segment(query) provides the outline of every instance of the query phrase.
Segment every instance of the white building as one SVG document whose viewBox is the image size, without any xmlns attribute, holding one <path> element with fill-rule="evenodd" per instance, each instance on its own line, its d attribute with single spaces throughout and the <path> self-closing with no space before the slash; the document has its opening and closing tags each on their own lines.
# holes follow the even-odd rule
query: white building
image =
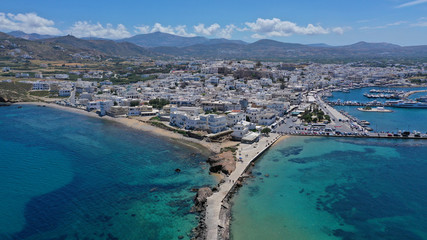
<svg viewBox="0 0 427 240">
<path fill-rule="evenodd" d="M 129 107 L 128 112 L 128 116 L 137 116 L 141 115 L 141 107 L 139 106 L 135 106 L 133 107 Z"/>
<path fill-rule="evenodd" d="M 192 115 L 186 112 L 180 111 L 172 111 L 170 115 L 170 125 L 179 127 L 180 128 L 184 128 L 188 130 L 203 130 L 208 131 L 212 133 L 217 133 L 223 131 L 227 129 L 227 121 L 226 117 L 214 114 L 202 115 Z"/>
<path fill-rule="evenodd" d="M 32 90 L 45 91 L 51 90 L 50 89 L 50 85 L 48 83 L 40 81 L 35 81 L 37 82 L 33 82 Z"/>
<path fill-rule="evenodd" d="M 69 75 L 67 74 L 55 74 L 55 78 L 58 79 L 68 79 L 69 77 Z"/>
<path fill-rule="evenodd" d="M 222 116 L 214 114 L 210 114 L 206 115 L 200 115 L 200 121 L 202 122 L 206 122 L 208 130 L 212 133 L 217 133 L 223 131 L 227 129 L 227 120 L 225 116 Z"/>
<path fill-rule="evenodd" d="M 233 133 L 231 135 L 234 140 L 240 140 L 249 132 L 249 128 L 242 123 L 238 123 L 232 127 Z"/>
<path fill-rule="evenodd" d="M 271 112 L 264 112 L 259 115 L 259 117 L 258 124 L 268 126 L 274 123 L 276 119 L 276 114 Z"/>
<path fill-rule="evenodd" d="M 59 94 L 57 94 L 61 97 L 67 97 L 71 95 L 71 91 L 73 90 L 69 89 L 60 89 L 59 92 Z"/>
<path fill-rule="evenodd" d="M 236 111 L 236 112 L 233 111 L 227 115 L 227 123 L 229 127 L 231 127 L 238 123 L 246 120 L 246 114 L 240 111 Z"/>
<path fill-rule="evenodd" d="M 255 123 L 259 122 L 258 121 L 258 115 L 261 113 L 262 109 L 260 108 L 247 108 L 246 113 L 250 121 L 250 122 Z"/>
</svg>

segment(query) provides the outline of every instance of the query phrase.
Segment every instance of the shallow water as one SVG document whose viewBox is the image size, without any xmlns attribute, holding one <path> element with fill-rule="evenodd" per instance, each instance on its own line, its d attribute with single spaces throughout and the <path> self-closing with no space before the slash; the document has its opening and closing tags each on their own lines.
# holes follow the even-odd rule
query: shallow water
<svg viewBox="0 0 427 240">
<path fill-rule="evenodd" d="M 33 106 L 25 106 L 21 109 L 14 106 L 0 108 L 0 213 L 0 239 L 177 239 L 179 235 L 188 240 L 192 228 L 197 225 L 197 216 L 189 213 L 195 193 L 191 192 L 192 188 L 215 184 L 215 179 L 208 174 L 208 169 L 205 163 L 206 157 L 205 153 L 170 141 L 166 139 L 130 129 L 115 123 L 52 109 Z M 181 168 L 181 173 L 175 174 L 175 168 Z"/>
<path fill-rule="evenodd" d="M 364 139 L 351 139 L 292 137 L 274 146 L 258 160 L 253 172 L 254 178 L 247 181 L 234 198 L 232 212 L 231 234 L 233 240 L 248 239 L 427 239 L 427 158 L 427 144 L 419 141 Z"/>
</svg>

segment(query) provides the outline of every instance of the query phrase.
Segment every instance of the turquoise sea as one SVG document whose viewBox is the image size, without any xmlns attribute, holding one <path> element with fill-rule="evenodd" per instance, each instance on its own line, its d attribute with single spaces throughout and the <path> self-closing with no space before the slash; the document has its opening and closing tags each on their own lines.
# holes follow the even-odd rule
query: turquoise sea
<svg viewBox="0 0 427 240">
<path fill-rule="evenodd" d="M 48 108 L 32 106 L 25 106 L 21 109 L 10 107 L 0 107 L 0 240 L 77 239 L 178 239 L 179 235 L 189 240 L 188 235 L 197 224 L 197 216 L 189 213 L 195 193 L 190 189 L 217 183 L 208 173 L 208 169 L 205 164 L 206 156 L 200 151 L 163 138 L 140 132 L 106 121 Z M 175 173 L 175 168 L 180 168 L 182 173 Z"/>
<path fill-rule="evenodd" d="M 364 112 L 357 110 L 358 106 L 334 106 L 338 110 L 342 110 L 361 120 L 366 120 L 371 123 L 370 127 L 378 132 L 384 131 L 385 132 L 396 132 L 400 130 L 407 130 L 411 131 L 416 130 L 426 134 L 427 130 L 427 126 L 426 122 L 427 118 L 427 109 L 401 108 L 388 108 L 395 111 L 391 113 L 369 112 Z M 373 100 L 362 95 L 372 89 L 384 89 L 385 88 L 369 87 L 371 88 L 350 89 L 350 93 L 334 92 L 332 97 L 327 99 L 331 101 L 335 101 L 339 99 L 343 101 L 349 101 L 368 102 Z M 420 90 L 426 88 L 386 88 L 387 89 L 403 91 Z M 419 93 L 411 95 L 412 99 L 422 96 L 427 95 L 427 92 Z M 385 102 L 387 99 L 376 99 L 379 101 Z"/>
<path fill-rule="evenodd" d="M 270 239 L 308 240 L 353 239 L 421 240 L 427 238 L 427 142 L 414 140 L 369 139 L 303 137 L 290 137 L 278 143 L 258 160 L 253 170 L 253 178 L 248 179 L 233 199 L 231 234 L 233 240 Z"/>
</svg>

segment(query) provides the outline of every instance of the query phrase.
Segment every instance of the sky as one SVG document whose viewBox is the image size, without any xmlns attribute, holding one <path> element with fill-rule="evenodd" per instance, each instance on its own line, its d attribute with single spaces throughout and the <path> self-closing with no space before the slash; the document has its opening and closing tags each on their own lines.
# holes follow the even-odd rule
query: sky
<svg viewBox="0 0 427 240">
<path fill-rule="evenodd" d="M 180 0 L 105 0 L 101 1 L 85 0 L 62 1 L 58 0 L 15 0 L 2 2 L 0 10 L 0 32 L 18 31 L 52 35 L 65 35 L 70 34 L 77 37 L 94 37 L 114 39 L 126 38 L 139 34 L 159 31 L 184 36 L 202 36 L 210 38 L 222 38 L 242 40 L 248 42 L 254 42 L 260 39 L 270 39 L 286 42 L 309 44 L 316 43 L 324 43 L 332 45 L 341 45 L 352 44 L 360 41 L 373 42 L 387 42 L 405 46 L 414 45 L 427 45 L 427 0 L 292 0 Z"/>
</svg>

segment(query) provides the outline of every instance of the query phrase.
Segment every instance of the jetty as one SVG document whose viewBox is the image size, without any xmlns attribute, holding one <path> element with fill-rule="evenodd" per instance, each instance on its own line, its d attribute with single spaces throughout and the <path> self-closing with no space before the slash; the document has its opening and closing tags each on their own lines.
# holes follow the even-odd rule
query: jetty
<svg viewBox="0 0 427 240">
<path fill-rule="evenodd" d="M 427 92 L 427 89 L 423 90 L 418 90 L 410 91 L 405 93 L 404 96 L 405 99 L 409 97 L 411 95 L 416 93 Z"/>
<path fill-rule="evenodd" d="M 241 143 L 238 148 L 236 158 L 237 156 L 236 168 L 229 176 L 224 178 L 217 191 L 213 193 L 213 195 L 207 198 L 207 202 L 205 218 L 205 223 L 207 227 L 206 232 L 206 239 L 213 240 L 224 239 L 223 235 L 224 231 L 228 231 L 224 234 L 228 236 L 229 226 L 229 219 L 223 215 L 223 210 L 225 209 L 229 210 L 228 199 L 240 183 L 240 181 L 255 160 L 279 139 L 281 135 L 274 133 L 270 133 L 269 136 L 262 137 L 259 141 L 251 144 L 245 144 Z"/>
</svg>

